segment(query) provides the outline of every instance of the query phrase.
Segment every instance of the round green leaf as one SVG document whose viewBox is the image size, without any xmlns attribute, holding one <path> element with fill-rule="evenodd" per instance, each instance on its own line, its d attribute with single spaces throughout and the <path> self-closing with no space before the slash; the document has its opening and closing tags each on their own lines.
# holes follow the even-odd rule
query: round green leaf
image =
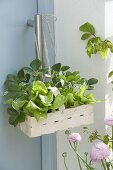
<svg viewBox="0 0 113 170">
<path fill-rule="evenodd" d="M 95 34 L 95 29 L 93 25 L 88 22 L 86 23 L 81 26 L 80 26 L 79 30 L 83 32 L 92 33 L 90 34 Z"/>
<path fill-rule="evenodd" d="M 66 71 L 70 69 L 70 67 L 68 66 L 62 66 L 61 69 L 61 71 Z"/>
<path fill-rule="evenodd" d="M 108 75 L 109 78 L 113 76 L 113 71 L 111 71 Z"/>
<path fill-rule="evenodd" d="M 90 33 L 86 33 L 82 35 L 81 39 L 84 40 L 88 39 L 91 35 Z"/>
</svg>

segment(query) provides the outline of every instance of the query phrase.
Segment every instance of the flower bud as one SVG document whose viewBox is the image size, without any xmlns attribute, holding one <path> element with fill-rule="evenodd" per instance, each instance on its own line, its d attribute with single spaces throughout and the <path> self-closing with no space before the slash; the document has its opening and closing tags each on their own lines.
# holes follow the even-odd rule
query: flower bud
<svg viewBox="0 0 113 170">
<path fill-rule="evenodd" d="M 77 142 L 81 141 L 82 138 L 80 134 L 78 133 L 72 133 L 68 136 L 68 140 L 71 142 Z"/>
</svg>

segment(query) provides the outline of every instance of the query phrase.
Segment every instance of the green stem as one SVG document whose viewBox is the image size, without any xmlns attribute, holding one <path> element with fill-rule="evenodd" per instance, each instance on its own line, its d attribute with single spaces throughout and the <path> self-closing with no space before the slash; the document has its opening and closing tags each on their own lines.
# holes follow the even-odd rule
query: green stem
<svg viewBox="0 0 113 170">
<path fill-rule="evenodd" d="M 69 143 L 71 147 L 74 151 L 75 153 L 79 158 L 86 166 L 89 170 L 92 170 L 92 166 L 91 168 L 86 161 L 81 157 L 77 151 L 72 145 L 70 141 L 69 142 Z"/>
<path fill-rule="evenodd" d="M 106 170 L 106 167 L 103 160 L 101 161 L 102 163 L 102 167 L 103 165 L 104 170 Z"/>
<path fill-rule="evenodd" d="M 66 158 L 64 156 L 64 165 L 66 170 L 68 170 L 68 168 L 66 162 Z"/>
<path fill-rule="evenodd" d="M 112 153 L 113 151 L 113 125 L 112 127 Z"/>
<path fill-rule="evenodd" d="M 76 151 L 76 153 L 82 161 L 86 166 L 88 169 L 89 170 L 93 170 L 92 166 L 91 168 L 89 164 L 88 166 L 88 164 Z"/>
<path fill-rule="evenodd" d="M 97 38 L 95 34 L 91 34 L 96 38 Z"/>
<path fill-rule="evenodd" d="M 105 160 L 107 170 L 110 170 L 110 164 L 107 164 L 109 163 Z"/>
<path fill-rule="evenodd" d="M 80 170 L 82 170 L 80 159 L 78 155 L 76 153 L 77 157 Z"/>
<path fill-rule="evenodd" d="M 81 164 L 80 159 L 77 153 L 76 152 L 77 157 L 80 170 L 82 170 L 82 168 Z M 76 146 L 74 142 L 74 150 L 76 150 L 77 144 Z"/>
<path fill-rule="evenodd" d="M 88 164 L 87 154 L 86 157 L 86 163 Z M 87 169 L 88 170 L 88 167 L 86 167 Z M 89 163 L 89 165 L 90 165 L 90 164 Z"/>
</svg>

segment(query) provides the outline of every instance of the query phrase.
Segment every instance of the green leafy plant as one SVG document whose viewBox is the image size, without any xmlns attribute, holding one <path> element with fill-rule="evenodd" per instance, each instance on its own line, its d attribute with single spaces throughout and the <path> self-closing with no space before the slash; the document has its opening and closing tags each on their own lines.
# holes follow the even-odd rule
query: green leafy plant
<svg viewBox="0 0 113 170">
<path fill-rule="evenodd" d="M 40 61 L 41 60 L 36 59 L 31 62 L 29 67 L 24 67 L 17 72 L 17 74 L 8 74 L 6 80 L 4 84 L 4 104 L 8 104 L 9 121 L 10 124 L 15 126 L 19 123 L 24 122 L 27 116 L 35 117 L 38 120 L 43 118 L 47 118 L 47 115 L 52 112 L 53 112 L 57 111 L 63 104 L 67 108 L 79 106 L 85 104 L 93 104 L 97 102 L 92 93 L 89 93 L 85 91 L 90 90 L 94 89 L 94 83 L 95 85 L 98 81 L 99 80 L 93 78 L 86 80 L 85 78 L 81 78 L 78 71 L 72 72 L 70 71 L 70 67 L 68 66 L 63 66 L 59 63 L 58 63 L 51 67 L 51 71 L 49 79 L 45 79 L 45 75 L 49 74 L 48 73 L 48 68 L 43 68 L 42 70 L 42 65 Z M 50 87 L 57 87 L 60 92 L 60 94 L 59 94 L 55 97 Z"/>
<path fill-rule="evenodd" d="M 93 54 L 97 54 L 99 52 L 101 55 L 102 59 L 105 59 L 107 55 L 108 50 L 110 49 L 110 50 L 113 54 L 113 45 L 111 41 L 110 43 L 110 41 L 106 39 L 107 40 L 102 40 L 102 38 L 96 35 L 96 31 L 94 27 L 91 23 L 88 22 L 84 24 L 79 27 L 79 29 L 82 33 L 83 31 L 83 34 L 81 38 L 83 40 L 87 40 L 87 45 L 86 47 L 87 53 L 89 57 L 90 58 L 91 58 Z"/>
<path fill-rule="evenodd" d="M 73 89 L 79 84 L 83 84 L 85 83 L 88 89 L 89 90 L 90 90 L 94 89 L 94 85 L 98 83 L 98 80 L 94 78 L 92 78 L 88 80 L 84 79 L 86 78 L 81 78 L 79 72 L 80 71 L 76 71 L 72 72 L 70 71 L 70 67 L 68 66 L 62 66 L 61 63 L 56 63 L 58 64 L 53 65 L 51 69 L 51 85 L 54 86 L 58 87 L 58 88 L 62 89 L 62 88 L 67 90 L 68 89 L 72 88 Z"/>
<path fill-rule="evenodd" d="M 77 71 L 71 72 L 69 66 L 62 66 L 61 63 L 58 63 L 53 66 L 52 65 L 51 72 L 51 77 L 52 75 L 51 82 L 51 86 L 56 86 L 59 90 L 61 94 L 65 96 L 66 101 L 65 102 L 65 106 L 66 108 L 75 107 L 84 104 L 93 104 L 97 101 L 94 98 L 93 94 L 91 93 L 87 95 L 85 94 L 87 90 L 92 90 L 94 89 L 94 85 L 98 83 L 98 80 L 94 78 L 87 80 L 85 78 L 81 78 L 79 72 Z"/>
</svg>

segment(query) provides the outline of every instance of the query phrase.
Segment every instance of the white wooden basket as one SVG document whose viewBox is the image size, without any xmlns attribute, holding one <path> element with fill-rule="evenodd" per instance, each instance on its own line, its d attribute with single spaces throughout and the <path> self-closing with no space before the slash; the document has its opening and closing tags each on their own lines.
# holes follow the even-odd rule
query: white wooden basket
<svg viewBox="0 0 113 170">
<path fill-rule="evenodd" d="M 24 132 L 27 136 L 32 137 L 36 137 L 41 136 L 45 134 L 50 134 L 55 132 L 64 130 L 70 128 L 79 127 L 77 126 L 92 124 L 93 122 L 93 105 L 84 105 L 77 107 L 54 112 L 55 113 L 49 113 L 47 119 L 43 119 L 38 121 L 33 117 L 27 117 L 25 122 L 24 123 L 20 123 L 18 126 L 19 129 Z"/>
</svg>

